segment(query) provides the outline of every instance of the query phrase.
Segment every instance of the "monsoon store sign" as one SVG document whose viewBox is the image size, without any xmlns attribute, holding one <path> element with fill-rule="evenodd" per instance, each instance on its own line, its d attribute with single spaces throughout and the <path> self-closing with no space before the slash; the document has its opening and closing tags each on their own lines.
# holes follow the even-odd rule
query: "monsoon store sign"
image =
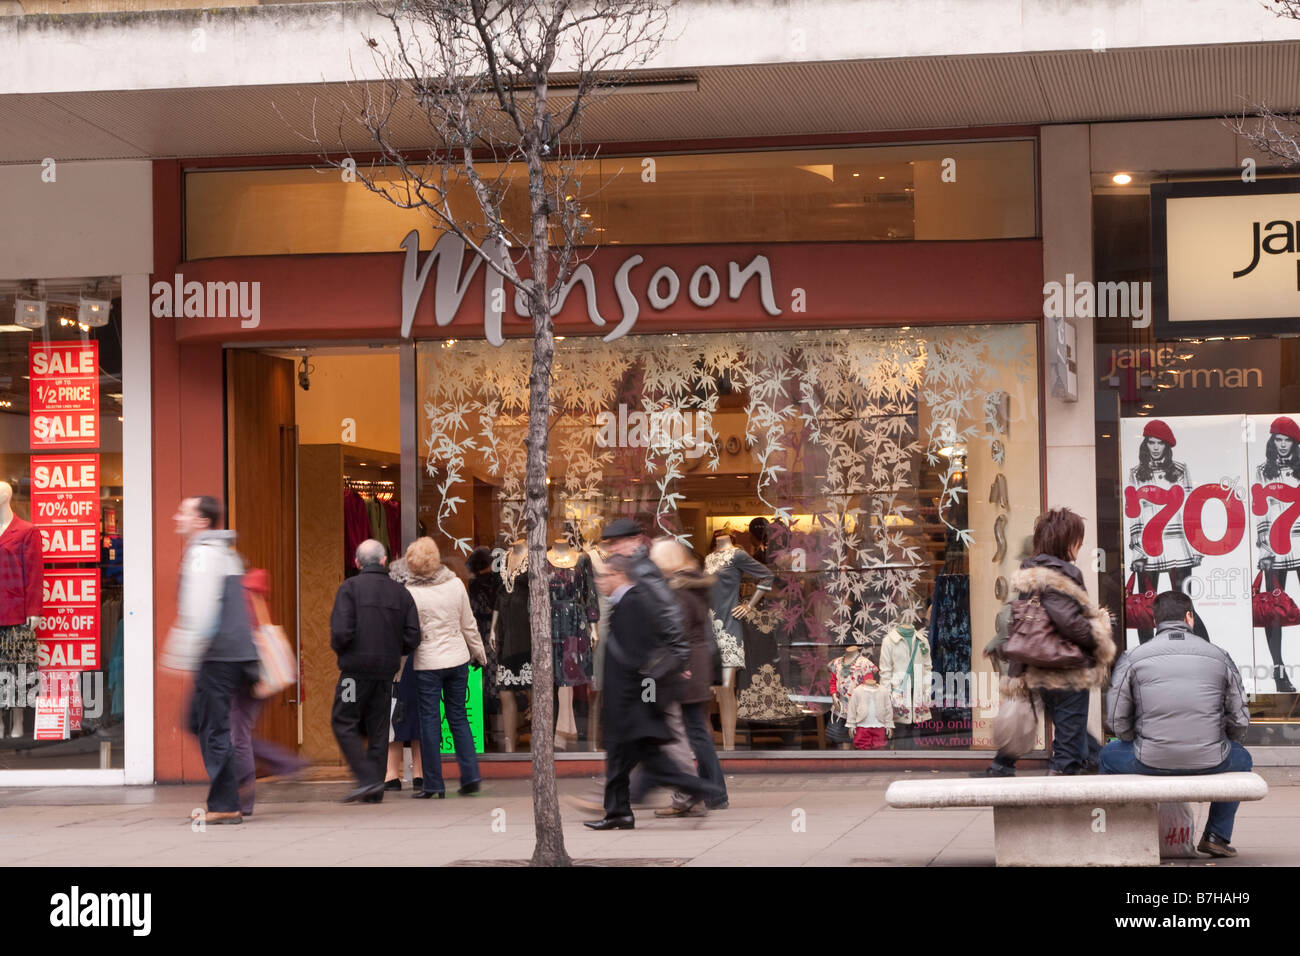
<svg viewBox="0 0 1300 956">
<path fill-rule="evenodd" d="M 781 316 L 782 310 L 776 305 L 770 262 L 766 255 L 756 254 L 745 265 L 731 259 L 724 267 L 725 277 L 711 265 L 699 264 L 686 277 L 667 264 L 652 270 L 639 253 L 622 258 L 610 280 L 620 305 L 616 323 L 603 339 L 609 343 L 629 333 L 637 323 L 643 301 L 658 312 L 670 308 L 684 293 L 696 307 L 709 308 L 719 301 L 724 291 L 730 302 L 739 300 L 751 282 L 756 286 L 759 303 L 769 316 Z M 481 256 L 471 253 L 468 268 L 463 267 L 467 251 L 463 242 L 451 234 L 442 235 L 420 265 L 418 230 L 412 230 L 402 241 L 405 257 L 402 278 L 402 338 L 409 337 L 416 311 L 432 271 L 434 276 L 435 320 L 438 327 L 449 325 L 459 312 L 471 282 L 484 261 Z M 616 317 L 603 315 L 597 305 L 598 280 L 590 264 L 578 264 L 551 304 L 552 315 L 562 310 L 571 292 L 581 285 L 588 320 L 597 327 L 607 328 Z M 486 268 L 482 314 L 486 341 L 497 346 L 503 344 L 502 321 L 506 306 L 505 277 L 495 268 Z M 530 314 L 524 293 L 517 289 L 512 302 L 515 314 L 525 318 Z M 484 250 L 496 263 L 504 262 L 505 248 L 501 243 L 484 243 Z"/>
</svg>

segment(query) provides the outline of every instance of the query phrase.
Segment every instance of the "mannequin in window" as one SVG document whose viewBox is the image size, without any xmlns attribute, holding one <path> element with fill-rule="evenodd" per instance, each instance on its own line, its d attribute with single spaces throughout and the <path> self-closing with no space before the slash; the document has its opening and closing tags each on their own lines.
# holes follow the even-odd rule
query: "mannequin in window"
<svg viewBox="0 0 1300 956">
<path fill-rule="evenodd" d="M 532 684 L 531 651 L 531 627 L 529 621 L 529 583 L 526 540 L 521 538 L 512 543 L 500 572 L 502 580 L 491 627 L 498 658 L 497 680 L 500 691 L 501 709 L 505 740 L 504 749 L 508 754 L 515 751 L 518 713 L 514 687 L 526 691 Z"/>
<path fill-rule="evenodd" d="M 568 539 L 556 539 L 546 556 L 550 569 L 551 634 L 553 657 L 553 678 L 556 689 L 556 748 L 563 749 L 577 740 L 577 727 L 574 712 L 574 686 L 590 685 L 593 672 L 593 646 L 596 640 L 596 624 L 600 616 L 592 562 L 585 553 L 571 546 Z"/>
<path fill-rule="evenodd" d="M 828 668 L 830 673 L 831 717 L 843 717 L 847 718 L 850 700 L 854 692 L 870 678 L 874 682 L 876 669 L 866 654 L 862 653 L 859 645 L 848 645 L 843 655 L 830 661 Z M 841 749 L 848 749 L 850 743 L 841 744 Z"/>
<path fill-rule="evenodd" d="M 866 676 L 862 684 L 853 691 L 846 712 L 846 728 L 851 737 L 851 746 L 857 750 L 873 750 L 884 749 L 888 738 L 894 727 L 893 708 L 889 689 L 877 683 L 874 672 Z"/>
<path fill-rule="evenodd" d="M 713 550 L 705 559 L 705 573 L 716 578 L 710 596 L 710 622 L 721 652 L 723 668 L 723 685 L 716 690 L 722 727 L 724 750 L 733 750 L 737 716 L 735 690 L 735 672 L 745 666 L 742 622 L 772 588 L 773 573 L 745 551 L 734 544 L 729 529 L 724 529 L 714 534 Z M 756 589 L 748 603 L 739 603 L 741 579 L 747 575 L 758 580 Z"/>
<path fill-rule="evenodd" d="M 43 598 L 43 560 L 40 534 L 34 526 L 14 513 L 11 506 L 13 490 L 7 482 L 0 481 L 0 667 L 9 675 L 9 686 L 15 689 L 15 698 L 4 702 L 11 715 L 10 737 L 21 737 L 23 733 L 23 707 L 12 705 L 24 703 L 19 689 L 25 688 L 24 673 L 35 673 L 38 662 L 35 628 L 39 625 Z"/>
<path fill-rule="evenodd" d="M 880 683 L 890 690 L 895 726 L 894 741 L 909 740 L 913 737 L 914 723 L 930 720 L 931 657 L 928 639 L 923 630 L 907 625 L 896 625 L 882 641 L 880 656 Z"/>
</svg>

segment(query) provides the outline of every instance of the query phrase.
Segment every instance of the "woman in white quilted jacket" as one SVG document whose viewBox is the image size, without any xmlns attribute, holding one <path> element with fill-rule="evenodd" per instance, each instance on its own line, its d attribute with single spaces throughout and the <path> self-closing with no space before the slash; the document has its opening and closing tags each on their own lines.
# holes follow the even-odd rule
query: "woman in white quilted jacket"
<svg viewBox="0 0 1300 956">
<path fill-rule="evenodd" d="M 425 536 L 409 545 L 405 557 L 410 576 L 407 585 L 419 613 L 422 640 L 414 652 L 413 668 L 418 687 L 424 777 L 423 786 L 412 795 L 416 798 L 445 798 L 445 788 L 441 768 L 441 716 L 445 712 L 460 772 L 460 795 L 477 793 L 482 783 L 466 709 L 470 662 L 481 668 L 487 660 L 464 583 L 443 564 L 436 543 Z"/>
</svg>

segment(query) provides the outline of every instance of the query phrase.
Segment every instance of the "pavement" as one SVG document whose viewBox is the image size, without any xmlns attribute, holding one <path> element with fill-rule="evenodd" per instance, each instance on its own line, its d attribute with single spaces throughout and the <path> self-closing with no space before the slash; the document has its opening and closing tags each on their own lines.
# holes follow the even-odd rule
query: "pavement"
<svg viewBox="0 0 1300 956">
<path fill-rule="evenodd" d="M 260 782 L 255 815 L 240 826 L 191 827 L 190 810 L 203 805 L 204 785 L 0 789 L 0 857 L 10 866 L 347 866 L 518 865 L 530 859 L 534 843 L 529 780 L 486 780 L 480 795 L 457 797 L 452 779 L 446 800 L 412 800 L 408 786 L 376 805 L 339 804 L 351 785 L 338 782 Z M 962 776 L 925 770 L 832 773 L 735 774 L 728 776 L 730 808 L 697 818 L 657 819 L 650 808 L 637 810 L 635 830 L 594 833 L 580 824 L 598 815 L 577 804 L 598 794 L 597 779 L 559 779 L 565 843 L 574 860 L 600 865 L 691 866 L 988 866 L 994 863 L 991 809 L 898 810 L 885 806 L 884 791 L 892 780 Z M 1241 854 L 1233 861 L 1179 860 L 1169 866 L 1288 866 L 1300 863 L 1300 768 L 1263 768 L 1271 790 L 1265 801 L 1241 804 L 1233 842 Z"/>
</svg>

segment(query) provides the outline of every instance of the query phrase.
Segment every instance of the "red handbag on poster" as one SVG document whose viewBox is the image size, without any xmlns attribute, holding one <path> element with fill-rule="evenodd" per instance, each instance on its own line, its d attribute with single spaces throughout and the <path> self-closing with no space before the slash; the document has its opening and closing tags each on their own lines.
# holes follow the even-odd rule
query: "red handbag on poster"
<svg viewBox="0 0 1300 956">
<path fill-rule="evenodd" d="M 1140 592 L 1136 590 L 1136 574 L 1131 574 L 1126 584 L 1125 613 L 1125 620 L 1127 629 L 1155 629 L 1154 611 L 1153 607 L 1155 596 L 1153 591 Z"/>
<path fill-rule="evenodd" d="M 1300 609 L 1289 595 L 1278 589 L 1261 593 L 1263 573 L 1258 572 L 1252 585 L 1252 603 L 1253 625 L 1257 627 L 1287 627 L 1300 624 Z"/>
</svg>

